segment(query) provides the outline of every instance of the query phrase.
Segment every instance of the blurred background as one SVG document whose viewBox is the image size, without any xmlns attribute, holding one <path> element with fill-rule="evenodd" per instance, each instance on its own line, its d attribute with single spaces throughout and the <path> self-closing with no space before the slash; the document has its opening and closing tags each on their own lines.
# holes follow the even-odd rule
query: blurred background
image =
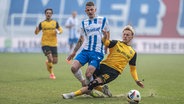
<svg viewBox="0 0 184 104">
<path fill-rule="evenodd" d="M 133 46 L 138 53 L 155 54 L 184 54 L 184 0 L 92 0 L 96 4 L 97 10 L 97 15 L 106 16 L 109 22 L 111 29 L 111 39 L 121 40 L 121 34 L 123 26 L 130 24 L 134 27 L 136 32 L 135 37 L 133 41 Z M 71 15 L 72 11 L 77 11 L 78 15 L 77 15 L 80 21 L 87 17 L 84 11 L 85 9 L 85 3 L 90 0 L 0 0 L 0 8 L 1 12 L 0 19 L 0 52 L 2 53 L 6 52 L 25 53 L 42 53 L 40 46 L 41 32 L 37 37 L 34 33 L 35 28 L 39 23 L 45 19 L 44 10 L 47 8 L 52 8 L 54 12 L 53 19 L 57 20 L 64 30 L 63 34 L 58 36 L 59 47 L 58 49 L 60 53 L 67 53 L 69 50 L 67 42 L 68 40 L 68 30 L 64 26 L 67 18 Z"/>
</svg>

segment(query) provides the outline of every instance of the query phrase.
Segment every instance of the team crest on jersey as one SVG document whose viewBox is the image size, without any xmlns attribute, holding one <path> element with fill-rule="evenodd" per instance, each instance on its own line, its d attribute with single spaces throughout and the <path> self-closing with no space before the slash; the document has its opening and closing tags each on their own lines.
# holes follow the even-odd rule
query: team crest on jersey
<svg viewBox="0 0 184 104">
<path fill-rule="evenodd" d="M 102 21 L 98 21 L 98 24 L 102 24 Z"/>
</svg>

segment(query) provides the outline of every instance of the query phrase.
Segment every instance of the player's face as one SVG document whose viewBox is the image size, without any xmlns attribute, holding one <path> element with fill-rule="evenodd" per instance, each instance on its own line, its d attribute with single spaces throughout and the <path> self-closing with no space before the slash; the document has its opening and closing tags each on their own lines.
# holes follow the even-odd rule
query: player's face
<svg viewBox="0 0 184 104">
<path fill-rule="evenodd" d="M 86 7 L 85 11 L 89 18 L 91 19 L 95 17 L 96 8 L 93 6 L 86 6 Z"/>
<path fill-rule="evenodd" d="M 52 15 L 52 11 L 51 10 L 47 10 L 45 14 L 46 16 L 47 21 L 48 20 L 51 19 Z"/>
<path fill-rule="evenodd" d="M 130 42 L 133 38 L 132 32 L 129 30 L 124 30 L 123 33 L 123 42 L 127 43 L 128 45 Z"/>
<path fill-rule="evenodd" d="M 73 12 L 72 15 L 73 18 L 75 18 L 77 14 L 77 12 Z"/>
</svg>

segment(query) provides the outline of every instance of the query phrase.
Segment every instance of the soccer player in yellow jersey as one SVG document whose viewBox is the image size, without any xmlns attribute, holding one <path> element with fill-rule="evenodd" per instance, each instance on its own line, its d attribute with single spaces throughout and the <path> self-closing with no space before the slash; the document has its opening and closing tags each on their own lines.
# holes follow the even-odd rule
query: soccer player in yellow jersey
<svg viewBox="0 0 184 104">
<path fill-rule="evenodd" d="M 136 59 L 137 55 L 135 51 L 130 45 L 134 35 L 134 29 L 129 25 L 124 27 L 122 34 L 122 41 L 112 40 L 107 39 L 107 32 L 103 30 L 103 32 L 104 36 L 102 40 L 105 46 L 106 46 L 109 48 L 109 52 L 110 52 L 107 57 L 107 58 L 100 62 L 100 69 L 96 70 L 94 74 L 94 76 L 96 76 L 97 77 L 86 86 L 74 92 L 63 94 L 62 95 L 64 99 L 70 99 L 76 96 L 77 96 L 88 93 L 94 89 L 92 88 L 94 88 L 100 85 L 103 85 L 112 81 L 116 79 L 123 71 L 126 65 L 129 64 L 130 68 L 130 72 L 137 85 L 141 87 L 142 88 L 144 88 L 144 84 L 138 79 L 138 77 L 136 69 Z"/>
<path fill-rule="evenodd" d="M 43 52 L 47 58 L 46 62 L 47 70 L 48 70 L 50 74 L 50 78 L 53 79 L 55 79 L 56 78 L 53 71 L 53 64 L 57 64 L 58 60 L 57 45 L 57 33 L 61 34 L 63 30 L 62 27 L 60 27 L 57 21 L 53 20 L 52 20 L 51 16 L 52 18 L 53 10 L 51 8 L 47 8 L 45 11 L 45 13 L 46 19 L 44 21 L 40 22 L 40 23 L 38 27 L 36 27 L 35 32 L 36 36 L 42 29 L 42 33 L 43 32 L 41 41 L 42 47 Z"/>
</svg>

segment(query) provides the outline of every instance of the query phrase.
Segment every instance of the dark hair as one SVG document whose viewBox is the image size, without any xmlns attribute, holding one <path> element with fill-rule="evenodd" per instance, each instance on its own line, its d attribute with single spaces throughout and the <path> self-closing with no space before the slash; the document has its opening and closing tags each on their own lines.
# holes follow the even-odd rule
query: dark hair
<svg viewBox="0 0 184 104">
<path fill-rule="evenodd" d="M 45 15 L 48 10 L 52 11 L 52 15 L 53 13 L 53 9 L 52 8 L 49 8 L 45 9 Z"/>
<path fill-rule="evenodd" d="M 91 1 L 90 1 L 86 3 L 86 6 L 94 6 L 94 3 Z"/>
</svg>

